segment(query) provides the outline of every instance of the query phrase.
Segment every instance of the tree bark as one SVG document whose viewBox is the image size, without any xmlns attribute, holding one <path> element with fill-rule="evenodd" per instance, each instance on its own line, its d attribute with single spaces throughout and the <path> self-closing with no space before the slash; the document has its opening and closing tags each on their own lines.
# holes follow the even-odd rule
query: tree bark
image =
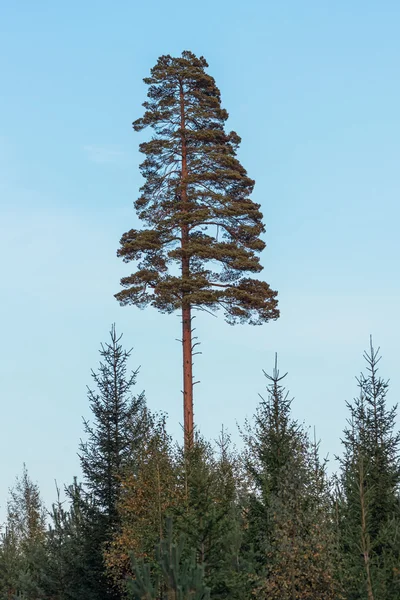
<svg viewBox="0 0 400 600">
<path fill-rule="evenodd" d="M 192 364 L 192 343 L 191 320 L 191 310 L 190 305 L 182 309 L 182 325 L 183 337 L 182 341 L 183 349 L 183 384 L 184 388 L 183 392 L 184 396 L 184 424 L 185 446 L 187 449 L 193 444 L 193 387 Z"/>
<path fill-rule="evenodd" d="M 186 298 L 188 291 L 183 283 L 182 300 L 182 336 L 183 358 L 183 385 L 184 407 L 184 437 L 185 449 L 189 449 L 192 445 L 193 441 L 193 377 L 192 368 L 193 358 L 192 339 L 191 316 L 191 309 L 190 300 Z M 188 174 L 187 161 L 187 151 L 185 133 L 185 104 L 183 82 L 180 82 L 181 149 L 182 153 L 181 174 L 181 186 L 180 195 L 183 211 L 187 211 L 188 196 L 187 195 L 187 178 Z M 182 270 L 182 278 L 188 280 L 190 276 L 190 257 L 187 253 L 187 249 L 189 242 L 189 227 L 187 223 L 184 223 L 181 228 Z"/>
</svg>

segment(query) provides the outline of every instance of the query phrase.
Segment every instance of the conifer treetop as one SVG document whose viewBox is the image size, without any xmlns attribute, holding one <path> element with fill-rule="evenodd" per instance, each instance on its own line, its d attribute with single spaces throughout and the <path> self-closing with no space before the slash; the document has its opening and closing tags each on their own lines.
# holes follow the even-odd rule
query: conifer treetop
<svg viewBox="0 0 400 600">
<path fill-rule="evenodd" d="M 151 126 L 154 134 L 151 140 L 140 143 L 140 151 L 146 156 L 140 168 L 145 181 L 135 205 L 138 216 L 148 226 L 140 230 L 132 229 L 122 236 L 118 255 L 126 262 L 137 261 L 138 270 L 120 281 L 124 289 L 115 295 L 122 305 L 132 304 L 141 307 L 151 305 L 163 312 L 170 313 L 185 306 L 213 312 L 222 308 L 228 323 L 246 322 L 257 325 L 279 317 L 276 294 L 266 282 L 247 277 L 263 270 L 258 255 L 266 246 L 259 236 L 265 232 L 260 205 L 249 199 L 255 185 L 236 156 L 241 139 L 235 132 L 226 133 L 224 127 L 229 114 L 221 106 L 221 96 L 214 79 L 205 70 L 208 66 L 206 60 L 187 51 L 179 57 L 161 56 L 145 82 L 148 86 L 148 99 L 144 104 L 145 114 L 132 124 L 136 132 Z"/>
</svg>

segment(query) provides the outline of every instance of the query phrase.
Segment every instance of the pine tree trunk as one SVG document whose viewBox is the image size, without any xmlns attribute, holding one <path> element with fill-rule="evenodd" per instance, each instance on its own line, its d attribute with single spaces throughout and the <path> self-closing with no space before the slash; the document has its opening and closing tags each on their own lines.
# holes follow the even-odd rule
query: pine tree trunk
<svg viewBox="0 0 400 600">
<path fill-rule="evenodd" d="M 183 348 L 183 365 L 184 409 L 184 424 L 185 446 L 187 449 L 192 445 L 193 439 L 193 388 L 192 365 L 192 343 L 191 320 L 191 310 L 190 306 L 184 306 L 182 312 L 183 317 L 182 322 L 183 336 L 182 340 Z"/>
<path fill-rule="evenodd" d="M 185 449 L 192 447 L 193 437 L 193 385 L 192 364 L 193 360 L 192 351 L 191 308 L 190 302 L 185 300 L 185 289 L 182 296 L 182 335 L 183 357 L 183 384 L 184 406 L 184 433 Z M 181 199 L 183 206 L 183 212 L 188 201 L 187 194 L 187 152 L 185 135 L 184 133 L 186 125 L 185 120 L 185 109 L 183 83 L 181 81 L 180 89 L 181 140 L 182 157 L 181 174 Z M 182 277 L 189 279 L 190 273 L 190 257 L 185 254 L 189 241 L 189 226 L 185 223 L 181 229 L 182 267 Z"/>
</svg>

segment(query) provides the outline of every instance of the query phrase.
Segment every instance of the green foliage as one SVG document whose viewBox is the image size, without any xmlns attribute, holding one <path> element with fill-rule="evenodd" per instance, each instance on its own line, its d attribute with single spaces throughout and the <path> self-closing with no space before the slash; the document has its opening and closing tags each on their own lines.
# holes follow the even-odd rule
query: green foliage
<svg viewBox="0 0 400 600">
<path fill-rule="evenodd" d="M 94 502 L 85 492 L 75 478 L 73 483 L 66 488 L 69 506 L 66 510 L 60 500 L 53 505 L 52 520 L 48 536 L 49 560 L 49 575 L 51 595 L 61 600 L 78 600 L 82 598 L 89 600 L 97 600 L 101 598 L 113 598 L 113 591 L 109 588 L 103 565 L 102 548 L 107 522 L 106 518 L 98 510 Z"/>
<path fill-rule="evenodd" d="M 91 372 L 98 391 L 88 390 L 89 403 L 94 419 L 93 426 L 84 420 L 84 429 L 88 439 L 80 444 L 80 459 L 87 490 L 92 494 L 96 504 L 108 518 L 111 528 L 117 516 L 116 509 L 120 488 L 120 477 L 124 468 L 131 463 L 135 448 L 140 444 L 146 417 L 145 399 L 143 393 L 136 397 L 132 396 L 132 389 L 136 382 L 138 370 L 128 374 L 127 365 L 131 352 L 123 349 L 113 324 L 110 332 L 111 342 L 101 346 L 100 354 L 102 359 L 97 373 Z"/>
<path fill-rule="evenodd" d="M 19 586 L 19 575 L 22 569 L 22 558 L 15 533 L 12 528 L 6 527 L 1 536 L 0 557 L 0 590 L 1 598 L 9 598 L 16 594 Z"/>
<path fill-rule="evenodd" d="M 318 459 L 318 445 L 310 443 L 308 435 L 290 416 L 291 401 L 281 383 L 286 375 L 280 376 L 276 361 L 272 376 L 265 374 L 269 382 L 267 389 L 269 396 L 267 400 L 262 399 L 256 413 L 254 426 L 246 423 L 246 431 L 242 434 L 247 446 L 244 458 L 249 476 L 249 490 L 246 511 L 246 528 L 242 551 L 253 560 L 253 573 L 251 580 L 254 596 L 261 600 L 304 600 L 318 598 L 325 600 L 337 600 L 336 587 L 333 578 L 333 538 L 328 518 L 330 509 L 328 488 L 324 466 Z"/>
<path fill-rule="evenodd" d="M 375 351 L 371 340 L 369 353 L 363 353 L 367 366 L 367 375 L 362 374 L 358 380 L 360 395 L 351 403 L 347 403 L 351 415 L 343 437 L 344 454 L 340 461 L 339 493 L 337 497 L 338 531 L 340 541 L 341 565 L 341 575 L 350 600 L 359 600 L 367 594 L 375 600 L 393 600 L 400 596 L 400 579 L 399 575 L 400 553 L 399 537 L 400 515 L 399 490 L 400 482 L 400 434 L 395 431 L 397 405 L 391 408 L 387 406 L 388 382 L 378 376 L 379 349 Z"/>
<path fill-rule="evenodd" d="M 118 506 L 121 517 L 121 527 L 115 534 L 106 554 L 107 567 L 115 580 L 121 581 L 123 575 L 129 573 L 131 568 L 127 563 L 131 550 L 139 558 L 146 559 L 147 569 L 154 570 L 155 564 L 152 558 L 154 545 L 165 533 L 165 517 L 173 516 L 177 534 L 183 534 L 188 543 L 188 547 L 195 549 L 198 562 L 205 565 L 205 580 L 212 592 L 212 598 L 240 598 L 241 574 L 239 553 L 241 536 L 240 523 L 240 507 L 237 501 L 237 476 L 235 458 L 230 449 L 229 437 L 224 432 L 218 443 L 220 452 L 215 456 L 212 447 L 197 436 L 195 443 L 187 452 L 178 447 L 174 453 L 170 440 L 163 427 L 158 427 L 153 435 L 145 442 L 136 475 L 128 472 L 123 479 L 123 492 Z"/>
<path fill-rule="evenodd" d="M 15 485 L 10 491 L 10 495 L 7 505 L 7 521 L 5 531 L 2 536 L 0 554 L 0 589 L 4 599 L 16 595 L 22 596 L 28 600 L 39 600 L 46 592 L 46 574 L 47 560 L 45 511 L 37 484 L 32 482 L 24 464 L 22 476 L 17 478 Z"/>
<path fill-rule="evenodd" d="M 238 469 L 237 460 L 230 448 L 230 438 L 223 431 L 218 441 L 219 453 L 216 455 L 211 445 L 207 443 L 198 435 L 192 448 L 188 451 L 181 450 L 178 456 L 181 475 L 179 482 L 182 500 L 172 511 L 177 530 L 183 533 L 188 541 L 190 548 L 196 549 L 199 562 L 205 565 L 205 577 L 213 598 L 241 598 L 244 577 L 239 554 L 241 542 L 241 510 L 238 501 Z"/>
<path fill-rule="evenodd" d="M 249 481 L 248 505 L 246 510 L 248 518 L 248 523 L 246 536 L 248 540 L 248 551 L 253 546 L 255 560 L 260 566 L 264 564 L 264 558 L 271 532 L 271 500 L 278 495 L 283 474 L 287 471 L 289 463 L 299 458 L 299 450 L 304 442 L 304 436 L 297 422 L 291 418 L 291 400 L 281 383 L 287 374 L 280 376 L 276 358 L 273 376 L 263 372 L 269 383 L 267 387 L 268 399 L 262 398 L 254 416 L 254 423 L 245 422 L 245 430 L 240 432 L 245 443 L 244 461 Z"/>
<path fill-rule="evenodd" d="M 21 546 L 28 544 L 32 541 L 42 541 L 45 534 L 45 526 L 46 512 L 43 504 L 41 500 L 38 485 L 32 482 L 30 478 L 25 463 L 23 469 L 22 477 L 17 477 L 15 486 L 10 491 L 10 496 L 7 505 L 7 523 L 9 528 L 14 534 Z"/>
<path fill-rule="evenodd" d="M 213 311 L 222 308 L 229 323 L 248 322 L 255 324 L 278 318 L 276 294 L 264 281 L 248 278 L 245 273 L 259 273 L 262 269 L 257 255 L 266 246 L 259 236 L 265 231 L 259 206 L 250 199 L 254 184 L 236 157 L 241 138 L 234 132 L 226 133 L 223 128 L 229 114 L 220 105 L 220 92 L 211 76 L 206 73 L 207 63 L 203 57 L 198 58 L 190 52 L 183 52 L 181 57 L 161 56 L 145 82 L 149 87 L 144 116 L 132 124 L 136 132 L 150 126 L 155 134 L 151 141 L 140 143 L 140 151 L 146 155 L 140 169 L 145 181 L 135 205 L 138 216 L 149 228 L 140 230 L 130 230 L 122 236 L 118 254 L 125 262 L 138 261 L 138 271 L 120 280 L 124 289 L 115 296 L 122 305 L 131 304 L 141 307 L 151 305 L 163 312 L 169 313 L 186 306 Z M 175 266 L 179 266 L 180 274 L 176 272 Z"/>
<path fill-rule="evenodd" d="M 88 392 L 90 405 L 94 418 L 93 424 L 84 423 L 87 441 L 80 443 L 80 458 L 86 486 L 79 485 L 76 479 L 66 490 L 69 507 L 65 508 L 60 500 L 53 505 L 52 518 L 47 544 L 49 551 L 48 585 L 52 595 L 60 600 L 77 600 L 83 598 L 87 600 L 117 600 L 121 595 L 109 579 L 105 569 L 104 552 L 119 521 L 117 506 L 121 489 L 121 476 L 127 467 L 134 468 L 135 452 L 140 444 L 147 426 L 148 417 L 143 394 L 136 397 L 132 396 L 132 388 L 136 383 L 137 371 L 128 375 L 127 364 L 131 352 L 124 350 L 113 326 L 110 333 L 111 342 L 101 346 L 101 360 L 98 372 L 91 372 L 97 388 Z"/>
<path fill-rule="evenodd" d="M 125 577 L 130 571 L 130 554 L 133 552 L 137 558 L 146 557 L 150 562 L 155 545 L 163 535 L 165 527 L 165 517 L 175 505 L 179 504 L 182 499 L 177 485 L 178 473 L 171 436 L 167 433 L 165 417 L 158 418 L 152 416 L 151 425 L 135 455 L 135 470 L 127 469 L 121 478 L 121 495 L 118 503 L 119 527 L 115 531 L 105 554 L 106 563 L 108 571 L 113 580 L 123 589 L 125 588 Z"/>
<path fill-rule="evenodd" d="M 270 495 L 269 514 L 270 530 L 264 558 L 264 566 L 255 579 L 254 596 L 259 599 L 278 600 L 313 600 L 317 598 L 324 600 L 334 600 L 338 598 L 336 585 L 334 579 L 333 558 L 333 537 L 328 518 L 330 509 L 326 483 L 317 482 L 311 469 L 309 449 L 306 445 L 303 449 L 303 461 L 291 461 L 282 471 L 278 491 Z"/>
<path fill-rule="evenodd" d="M 137 560 L 132 555 L 132 570 L 135 577 L 128 580 L 128 598 L 135 600 L 210 600 L 210 591 L 204 583 L 204 566 L 197 563 L 195 550 L 191 550 L 189 555 L 183 553 L 186 541 L 182 536 L 178 543 L 173 540 L 172 519 L 168 519 L 166 537 L 160 541 L 156 548 L 156 563 L 159 571 L 152 577 L 149 565 L 144 563 L 143 559 Z"/>
<path fill-rule="evenodd" d="M 75 489 L 72 496 L 80 510 L 84 510 L 83 563 L 91 573 L 88 578 L 84 573 L 85 581 L 81 583 L 88 588 L 90 581 L 93 588 L 87 593 L 96 598 L 119 598 L 120 594 L 105 574 L 104 552 L 120 520 L 117 508 L 121 490 L 121 478 L 126 467 L 135 468 L 135 453 L 140 445 L 147 426 L 147 414 L 143 393 L 136 397 L 132 396 L 132 387 L 136 384 L 137 371 L 128 374 L 127 365 L 131 352 L 123 349 L 120 341 L 122 336 L 118 337 L 114 325 L 110 332 L 111 342 L 101 346 L 100 354 L 102 359 L 97 373 L 91 371 L 98 391 L 88 390 L 90 407 L 94 417 L 93 425 L 84 422 L 85 430 L 88 440 L 80 443 L 80 460 L 85 479 L 87 493 L 83 496 Z"/>
</svg>

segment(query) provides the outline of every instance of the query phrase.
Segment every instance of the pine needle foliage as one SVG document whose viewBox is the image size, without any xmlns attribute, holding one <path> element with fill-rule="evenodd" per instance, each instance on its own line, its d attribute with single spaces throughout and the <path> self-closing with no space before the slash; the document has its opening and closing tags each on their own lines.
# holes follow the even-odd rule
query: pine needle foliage
<svg viewBox="0 0 400 600">
<path fill-rule="evenodd" d="M 118 253 L 126 262 L 140 260 L 138 272 L 121 280 L 124 290 L 115 295 L 122 304 L 133 304 L 141 307 L 150 304 L 163 312 L 171 312 L 185 305 L 213 310 L 222 307 L 229 322 L 241 321 L 255 323 L 264 322 L 278 317 L 276 296 L 267 283 L 243 277 L 247 273 L 259 273 L 262 269 L 257 255 L 266 245 L 259 237 L 264 231 L 260 206 L 249 199 L 255 185 L 236 157 L 241 138 L 234 132 L 225 133 L 224 126 L 229 114 L 221 106 L 221 96 L 213 78 L 205 72 L 208 65 L 204 57 L 198 58 L 190 52 L 183 52 L 181 57 L 162 56 L 144 81 L 149 87 L 144 116 L 132 123 L 136 132 L 151 126 L 155 135 L 150 141 L 141 143 L 140 149 L 146 157 L 140 168 L 145 181 L 135 205 L 139 218 L 149 227 L 138 231 L 133 229 L 123 235 Z M 175 263 L 181 270 L 180 276 L 174 275 L 170 268 Z M 210 269 L 212 263 L 219 265 L 221 270 Z"/>
</svg>

